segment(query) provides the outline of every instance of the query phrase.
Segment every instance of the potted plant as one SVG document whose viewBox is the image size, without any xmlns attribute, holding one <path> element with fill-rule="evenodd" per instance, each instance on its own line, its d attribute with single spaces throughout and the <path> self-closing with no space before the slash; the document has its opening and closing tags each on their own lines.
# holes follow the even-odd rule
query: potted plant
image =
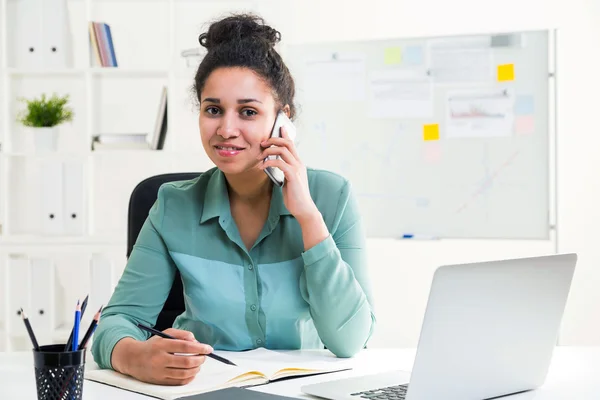
<svg viewBox="0 0 600 400">
<path fill-rule="evenodd" d="M 58 126 L 63 123 L 72 121 L 73 117 L 73 110 L 68 106 L 69 96 L 67 95 L 61 97 L 55 94 L 48 98 L 43 93 L 40 98 L 26 99 L 19 99 L 28 105 L 18 116 L 18 121 L 33 132 L 35 147 L 37 151 L 55 151 L 57 147 L 58 137 Z"/>
</svg>

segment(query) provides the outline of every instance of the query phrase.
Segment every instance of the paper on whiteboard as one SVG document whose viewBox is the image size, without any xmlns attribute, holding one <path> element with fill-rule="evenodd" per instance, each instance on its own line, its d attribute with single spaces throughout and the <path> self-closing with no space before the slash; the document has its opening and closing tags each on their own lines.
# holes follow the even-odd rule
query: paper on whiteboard
<svg viewBox="0 0 600 400">
<path fill-rule="evenodd" d="M 489 49 L 492 45 L 492 35 L 480 35 L 478 36 L 455 37 L 447 38 L 439 38 L 433 39 L 428 42 L 428 47 L 432 50 L 457 50 L 480 49 Z"/>
<path fill-rule="evenodd" d="M 365 96 L 366 74 L 366 56 L 363 54 L 336 53 L 313 59 L 306 61 L 306 80 L 304 84 L 304 89 L 308 100 L 315 102 L 344 101 L 364 101 Z"/>
<path fill-rule="evenodd" d="M 493 80 L 492 55 L 490 50 L 437 50 L 430 52 L 430 70 L 432 76 L 436 83 L 453 82 L 481 82 Z"/>
<path fill-rule="evenodd" d="M 425 143 L 423 150 L 423 157 L 426 163 L 430 164 L 434 164 L 439 163 L 442 157 L 442 150 L 441 146 L 440 141 L 431 141 Z"/>
<path fill-rule="evenodd" d="M 449 92 L 447 98 L 446 138 L 475 138 L 506 137 L 512 135 L 514 118 L 513 108 L 514 102 L 514 96 L 509 90 L 499 90 L 495 91 L 463 92 Z"/>
<path fill-rule="evenodd" d="M 369 72 L 369 117 L 374 118 L 424 118 L 433 116 L 433 103 L 432 84 L 431 80 L 422 69 L 407 70 L 402 68 L 393 70 L 377 70 Z"/>
<path fill-rule="evenodd" d="M 481 36 L 470 38 L 463 38 L 441 39 L 433 40 L 428 43 L 429 57 L 429 69 L 433 78 L 436 83 L 451 82 L 474 82 L 489 81 L 493 79 L 493 64 L 491 46 L 491 36 Z"/>
</svg>

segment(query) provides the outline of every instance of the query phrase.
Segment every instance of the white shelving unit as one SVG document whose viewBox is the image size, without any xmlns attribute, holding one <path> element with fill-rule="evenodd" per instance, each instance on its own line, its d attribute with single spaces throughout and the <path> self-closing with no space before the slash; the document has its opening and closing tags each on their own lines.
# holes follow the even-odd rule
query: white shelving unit
<svg viewBox="0 0 600 400">
<path fill-rule="evenodd" d="M 44 63 L 21 65 L 16 61 L 17 47 L 23 45 L 21 37 L 13 34 L 19 19 L 14 17 L 19 4 L 31 0 L 0 0 L 0 351 L 27 349 L 31 347 L 17 310 L 23 305 L 41 342 L 64 342 L 68 336 L 76 300 L 90 293 L 90 301 L 84 324 L 89 323 L 96 307 L 107 301 L 125 265 L 127 204 L 131 190 L 141 180 L 154 174 L 177 171 L 202 171 L 212 167 L 202 148 L 197 125 L 197 114 L 191 90 L 194 72 L 180 56 L 181 51 L 198 45 L 197 37 L 209 21 L 232 11 L 260 11 L 258 1 L 112 0 L 70 0 L 66 2 L 71 30 L 69 41 L 74 55 L 72 65 L 46 68 Z M 34 151 L 33 141 L 16 121 L 16 115 L 25 106 L 17 99 L 37 97 L 43 93 L 69 94 L 75 116 L 73 122 L 61 125 L 58 152 L 40 155 Z M 168 133 L 164 151 L 91 151 L 91 138 L 98 133 L 128 133 L 153 132 L 162 86 L 168 87 Z M 119 68 L 91 67 L 88 21 L 101 21 L 110 24 Z M 49 235 L 47 225 L 60 219 L 69 227 Z M 62 209 L 49 223 L 48 211 L 52 204 Z"/>
</svg>

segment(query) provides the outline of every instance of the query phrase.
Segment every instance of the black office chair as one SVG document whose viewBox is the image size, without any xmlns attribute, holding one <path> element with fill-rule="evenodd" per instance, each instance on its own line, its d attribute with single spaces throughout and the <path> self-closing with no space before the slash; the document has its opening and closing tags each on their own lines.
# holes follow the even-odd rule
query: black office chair
<svg viewBox="0 0 600 400">
<path fill-rule="evenodd" d="M 134 189 L 130 197 L 128 211 L 127 254 L 127 258 L 129 258 L 140 231 L 148 215 L 151 208 L 157 199 L 158 191 L 161 185 L 168 182 L 184 180 L 189 180 L 197 177 L 201 173 L 198 172 L 194 173 L 170 173 L 153 176 L 146 179 L 139 183 Z M 171 328 L 176 317 L 185 311 L 182 281 L 179 273 L 177 270 L 173 285 L 167 299 L 158 317 L 154 328 L 161 331 Z"/>
</svg>

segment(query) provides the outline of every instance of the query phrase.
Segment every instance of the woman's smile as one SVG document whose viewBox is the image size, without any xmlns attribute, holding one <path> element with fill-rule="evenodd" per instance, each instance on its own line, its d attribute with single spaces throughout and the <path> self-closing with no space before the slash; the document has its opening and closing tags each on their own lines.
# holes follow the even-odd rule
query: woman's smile
<svg viewBox="0 0 600 400">
<path fill-rule="evenodd" d="M 218 145 L 215 145 L 214 148 L 215 148 L 218 155 L 222 157 L 232 157 L 236 156 L 242 152 L 245 148 L 238 146 L 227 144 L 222 144 Z"/>
</svg>

